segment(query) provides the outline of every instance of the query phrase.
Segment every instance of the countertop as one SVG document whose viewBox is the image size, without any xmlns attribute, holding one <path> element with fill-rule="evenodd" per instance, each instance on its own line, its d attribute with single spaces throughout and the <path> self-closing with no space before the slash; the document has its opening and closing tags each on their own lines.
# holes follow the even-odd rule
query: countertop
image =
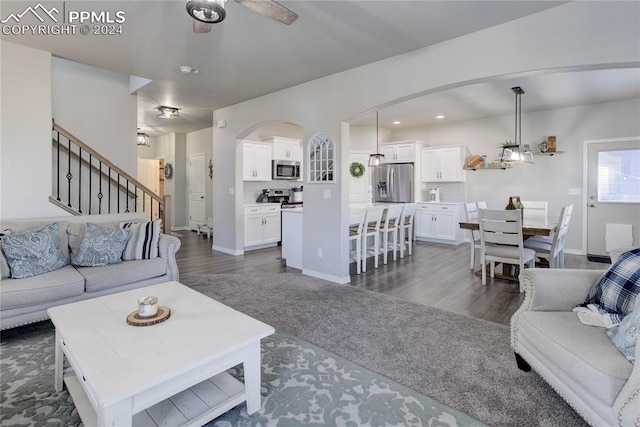
<svg viewBox="0 0 640 427">
<path fill-rule="evenodd" d="M 251 203 L 249 204 L 245 204 L 242 206 L 247 207 L 251 207 L 268 206 L 279 206 L 282 204 L 278 203 Z"/>
</svg>

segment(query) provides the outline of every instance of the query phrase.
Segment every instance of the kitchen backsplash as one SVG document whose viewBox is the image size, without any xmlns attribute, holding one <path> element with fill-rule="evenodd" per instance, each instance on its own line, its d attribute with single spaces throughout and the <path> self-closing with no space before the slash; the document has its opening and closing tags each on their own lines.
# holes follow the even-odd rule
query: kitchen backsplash
<svg viewBox="0 0 640 427">
<path fill-rule="evenodd" d="M 263 189 L 290 189 L 294 187 L 300 187 L 303 182 L 295 182 L 284 180 L 273 180 L 275 181 L 261 182 L 257 182 L 245 181 L 243 184 L 243 204 L 251 204 L 256 203 L 256 201 Z"/>
<path fill-rule="evenodd" d="M 465 186 L 464 182 L 447 183 L 439 182 L 421 182 L 421 201 L 429 201 L 429 196 L 428 189 L 433 188 L 442 188 L 442 191 L 440 195 L 440 201 L 448 203 L 464 203 L 466 199 Z"/>
</svg>

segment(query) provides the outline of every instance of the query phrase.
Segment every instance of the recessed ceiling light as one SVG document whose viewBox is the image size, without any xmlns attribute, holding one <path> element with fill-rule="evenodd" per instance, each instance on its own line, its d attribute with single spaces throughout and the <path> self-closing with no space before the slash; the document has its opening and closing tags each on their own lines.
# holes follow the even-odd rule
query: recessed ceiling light
<svg viewBox="0 0 640 427">
<path fill-rule="evenodd" d="M 397 125 L 401 124 L 401 121 L 396 121 L 398 120 L 391 122 L 395 125 Z"/>
<path fill-rule="evenodd" d="M 443 119 L 446 117 L 443 115 L 439 115 L 434 118 L 438 119 Z"/>
</svg>

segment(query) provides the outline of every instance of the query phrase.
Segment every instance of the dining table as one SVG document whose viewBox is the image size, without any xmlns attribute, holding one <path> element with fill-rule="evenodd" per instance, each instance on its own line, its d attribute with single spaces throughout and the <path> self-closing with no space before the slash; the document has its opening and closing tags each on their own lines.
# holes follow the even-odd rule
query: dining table
<svg viewBox="0 0 640 427">
<path fill-rule="evenodd" d="M 523 218 L 522 226 L 523 238 L 525 240 L 530 237 L 535 236 L 551 236 L 557 229 L 559 218 L 550 217 L 544 218 Z M 503 274 L 498 274 L 497 269 L 494 277 L 510 281 L 520 281 L 514 271 L 515 267 L 509 264 L 502 264 Z M 472 219 L 459 222 L 460 229 L 478 231 L 480 227 L 479 219 Z M 482 269 L 480 268 L 474 272 L 476 276 L 482 276 Z M 483 268 L 489 268 L 488 264 Z M 472 240 L 471 244 L 474 244 Z"/>
</svg>

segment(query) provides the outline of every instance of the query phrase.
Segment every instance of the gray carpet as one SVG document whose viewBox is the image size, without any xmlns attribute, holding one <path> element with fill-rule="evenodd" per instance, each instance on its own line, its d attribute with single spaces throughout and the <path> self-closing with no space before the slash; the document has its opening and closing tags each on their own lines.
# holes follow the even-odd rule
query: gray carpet
<svg viewBox="0 0 640 427">
<path fill-rule="evenodd" d="M 273 326 L 277 331 L 291 334 L 332 352 L 492 426 L 582 426 L 586 424 L 536 373 L 518 371 L 509 342 L 509 327 L 472 318 L 344 285 L 338 285 L 293 273 L 283 273 L 277 275 L 257 277 L 230 274 L 208 275 L 181 275 L 181 282 L 221 302 Z"/>
</svg>

